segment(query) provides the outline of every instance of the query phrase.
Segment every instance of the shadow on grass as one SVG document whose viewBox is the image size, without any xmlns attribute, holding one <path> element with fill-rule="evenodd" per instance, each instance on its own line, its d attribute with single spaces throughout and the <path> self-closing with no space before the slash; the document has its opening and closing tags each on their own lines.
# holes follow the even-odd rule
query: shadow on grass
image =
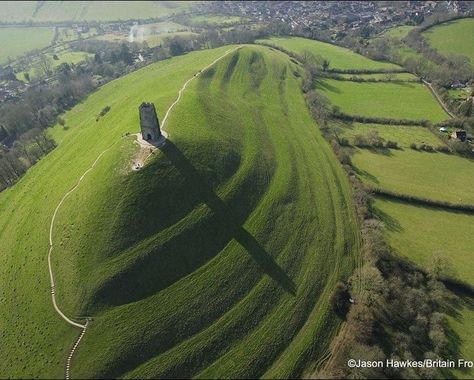
<svg viewBox="0 0 474 380">
<path fill-rule="evenodd" d="M 379 184 L 379 181 L 376 176 L 373 175 L 366 171 L 356 167 L 357 166 L 353 166 L 353 170 L 355 171 L 357 175 L 364 177 L 369 180 L 375 183 L 375 184 Z"/>
<path fill-rule="evenodd" d="M 249 232 L 241 225 L 242 221 L 240 217 L 221 200 L 203 178 L 201 174 L 197 171 L 183 153 L 169 140 L 167 144 L 160 148 L 162 152 L 178 170 L 188 183 L 193 185 L 193 190 L 201 195 L 203 201 L 215 214 L 218 219 L 223 223 L 227 225 L 231 224 L 230 227 L 233 232 L 233 237 L 239 244 L 243 246 L 252 257 L 258 264 L 263 272 L 268 275 L 283 288 L 288 292 L 294 295 L 296 294 L 296 288 L 294 283 L 283 270 L 282 270 L 271 256 Z"/>
<path fill-rule="evenodd" d="M 341 93 L 341 90 L 338 88 L 330 84 L 323 80 L 317 79 L 316 79 L 314 83 L 314 88 L 320 90 L 325 90 L 336 93 Z"/>
<path fill-rule="evenodd" d="M 400 223 L 394 218 L 388 214 L 378 208 L 374 207 L 373 210 L 373 214 L 381 221 L 382 221 L 389 231 L 394 232 L 399 232 L 403 231 L 403 228 L 402 228 Z"/>
</svg>

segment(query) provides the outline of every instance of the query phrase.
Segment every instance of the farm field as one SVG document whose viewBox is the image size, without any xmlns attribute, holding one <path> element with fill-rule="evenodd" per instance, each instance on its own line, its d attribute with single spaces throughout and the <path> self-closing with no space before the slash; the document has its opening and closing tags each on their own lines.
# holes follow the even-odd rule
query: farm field
<svg viewBox="0 0 474 380">
<path fill-rule="evenodd" d="M 397 65 L 386 62 L 381 62 L 375 61 L 353 52 L 351 50 L 319 41 L 297 37 L 287 38 L 278 38 L 274 37 L 269 39 L 256 41 L 268 44 L 301 54 L 307 50 L 313 54 L 321 56 L 330 61 L 329 69 L 340 70 L 358 69 L 359 70 L 396 70 L 401 68 Z"/>
<path fill-rule="evenodd" d="M 435 257 L 447 262 L 450 268 L 451 276 L 467 283 L 474 284 L 474 275 L 471 269 L 471 265 L 474 254 L 474 237 L 470 231 L 474 230 L 474 214 L 449 211 L 438 208 L 417 206 L 398 201 L 381 198 L 377 198 L 374 204 L 378 215 L 385 224 L 389 244 L 394 249 L 396 253 L 424 267 L 430 268 Z"/>
<path fill-rule="evenodd" d="M 453 154 L 437 153 L 432 153 L 417 151 L 408 148 L 398 149 L 392 149 L 382 152 L 356 148 L 354 154 L 351 158 L 353 164 L 357 169 L 362 180 L 375 186 L 401 193 L 429 199 L 464 204 L 474 204 L 474 194 L 471 190 L 474 185 L 474 178 L 472 174 L 474 170 L 474 161 Z"/>
<path fill-rule="evenodd" d="M 93 57 L 93 54 L 85 52 L 77 51 L 64 51 L 60 53 L 56 53 L 58 60 L 53 59 L 53 53 L 49 53 L 45 54 L 47 57 L 51 58 L 51 61 L 54 68 L 58 66 L 62 63 L 76 64 L 81 62 L 87 59 L 87 57 Z M 17 73 L 16 76 L 19 80 L 25 81 L 25 71 L 29 74 L 31 81 L 38 76 L 38 72 L 33 63 L 28 69 Z"/>
<path fill-rule="evenodd" d="M 460 36 L 474 36 L 474 18 L 466 18 L 440 24 L 426 30 L 422 34 L 425 39 L 427 39 L 431 46 L 436 49 L 440 53 L 444 55 L 463 55 L 469 58 L 473 67 L 474 67 L 474 45 L 471 38 L 460 38 Z"/>
<path fill-rule="evenodd" d="M 7 22 L 26 22 L 30 20 L 34 22 L 57 21 L 110 21 L 132 19 L 147 19 L 168 16 L 186 11 L 192 4 L 192 2 L 182 1 L 173 2 L 161 1 L 135 1 L 131 2 L 115 1 L 64 1 L 59 4 L 55 1 L 43 1 L 39 4 L 33 1 L 27 2 L 22 2 L 20 6 L 17 1 L 2 1 L 0 4 L 0 21 Z"/>
<path fill-rule="evenodd" d="M 41 49 L 46 47 L 51 44 L 54 32 L 54 28 L 48 27 L 11 27 L 7 28 L 0 28 L 0 64 L 6 63 L 8 58 L 14 59 L 23 54 L 34 49 Z M 0 4 L 0 10 L 2 5 Z"/>
<path fill-rule="evenodd" d="M 231 24 L 235 24 L 248 22 L 250 20 L 244 17 L 234 16 L 220 15 L 211 14 L 205 15 L 194 16 L 189 19 L 189 23 L 198 25 L 201 24 L 216 25 L 225 26 Z"/>
<path fill-rule="evenodd" d="M 198 34 L 191 32 L 184 31 L 182 32 L 169 32 L 157 34 L 147 34 L 134 39 L 134 41 L 139 43 L 146 42 L 149 47 L 154 47 L 159 45 L 163 43 L 166 39 L 176 37 L 180 37 L 184 39 L 190 39 L 195 38 Z M 107 34 L 97 37 L 96 39 L 108 41 L 112 42 L 116 42 L 129 41 L 129 35 Z"/>
<path fill-rule="evenodd" d="M 414 27 L 415 26 L 407 25 L 402 25 L 400 26 L 394 27 L 387 30 L 382 34 L 385 37 L 397 38 L 401 39 L 405 37 Z"/>
<path fill-rule="evenodd" d="M 347 177 L 313 122 L 300 91 L 299 79 L 292 73 L 299 68 L 284 54 L 262 47 L 245 47 L 228 55 L 189 84 L 166 123 L 170 141 L 140 172 L 130 171 L 136 148 L 132 137 L 120 138 L 125 132 L 138 132 L 138 106 L 143 100 L 155 102 L 160 119 L 175 98 L 186 80 L 228 50 L 228 46 L 217 49 L 200 51 L 153 64 L 106 85 L 64 115 L 67 128 L 55 127 L 51 132 L 59 146 L 36 165 L 16 185 L 0 194 L 0 295 L 5 302 L 0 310 L 0 320 L 9 326 L 0 349 L 0 372 L 16 377 L 62 377 L 66 355 L 77 333 L 52 312 L 46 262 L 49 222 L 56 203 L 105 148 L 111 147 L 60 210 L 53 238 L 56 246 L 52 264 L 57 272 L 57 294 L 61 307 L 72 316 L 87 315 L 94 318 L 75 356 L 71 370 L 73 377 L 298 377 L 309 359 L 324 356 L 339 323 L 329 309 L 329 298 L 337 280 L 348 277 L 358 260 L 358 228 Z M 96 123 L 95 116 L 107 105 L 112 109 Z M 29 362 L 31 354 L 44 359 Z"/>
<path fill-rule="evenodd" d="M 418 120 L 427 119 L 433 122 L 438 122 L 449 118 L 425 86 L 417 83 L 383 83 L 340 81 L 329 79 L 321 79 L 316 81 L 316 88 L 323 92 L 333 104 L 339 107 L 342 112 L 351 115 L 356 115 L 370 117 L 378 117 L 399 119 Z"/>
<path fill-rule="evenodd" d="M 340 125 L 340 135 L 349 139 L 349 142 L 352 144 L 356 135 L 362 135 L 366 136 L 370 133 L 376 132 L 382 138 L 386 141 L 390 140 L 398 143 L 398 147 L 405 149 L 409 149 L 411 144 L 414 143 L 418 145 L 423 144 L 431 145 L 435 148 L 440 145 L 445 145 L 443 141 L 427 129 L 420 126 L 409 126 L 387 125 L 367 123 L 355 123 L 349 124 L 338 123 L 335 125 Z"/>
</svg>

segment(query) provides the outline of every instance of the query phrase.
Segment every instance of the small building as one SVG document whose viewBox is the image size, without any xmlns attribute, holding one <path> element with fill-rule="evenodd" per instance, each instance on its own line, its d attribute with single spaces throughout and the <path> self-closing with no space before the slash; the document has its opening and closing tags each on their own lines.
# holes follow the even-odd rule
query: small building
<svg viewBox="0 0 474 380">
<path fill-rule="evenodd" d="M 457 129 L 451 134 L 451 138 L 460 140 L 461 142 L 465 142 L 467 137 L 467 134 L 465 130 Z"/>
<path fill-rule="evenodd" d="M 153 103 L 147 103 L 143 102 L 139 107 L 140 124 L 141 132 L 143 140 L 155 142 L 161 137 L 160 127 L 155 107 Z"/>
</svg>

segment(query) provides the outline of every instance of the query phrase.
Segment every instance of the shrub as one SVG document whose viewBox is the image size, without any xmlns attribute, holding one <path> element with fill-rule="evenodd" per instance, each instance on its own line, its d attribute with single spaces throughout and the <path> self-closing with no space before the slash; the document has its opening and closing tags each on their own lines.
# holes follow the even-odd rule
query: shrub
<svg viewBox="0 0 474 380">
<path fill-rule="evenodd" d="M 349 291 L 347 285 L 339 281 L 336 285 L 336 287 L 331 297 L 331 303 L 333 311 L 340 317 L 345 319 L 350 307 L 350 296 Z"/>
<path fill-rule="evenodd" d="M 419 149 L 427 152 L 433 152 L 434 150 L 434 148 L 430 145 L 425 144 L 421 144 L 419 147 Z"/>
<path fill-rule="evenodd" d="M 411 143 L 410 146 L 411 149 L 416 150 L 418 149 L 417 145 L 415 143 Z"/>
<path fill-rule="evenodd" d="M 450 150 L 448 146 L 444 145 L 438 145 L 436 149 L 439 152 L 446 153 L 450 153 Z"/>
<path fill-rule="evenodd" d="M 62 125 L 60 126 L 65 126 L 65 121 L 62 117 L 58 116 L 57 119 L 58 124 Z"/>
<path fill-rule="evenodd" d="M 386 147 L 392 149 L 397 149 L 398 147 L 398 143 L 394 141 L 389 140 L 388 142 L 387 140 Z"/>
<path fill-rule="evenodd" d="M 366 147 L 370 146 L 366 136 L 358 134 L 354 136 L 354 145 L 358 147 Z"/>
<path fill-rule="evenodd" d="M 350 144 L 348 139 L 344 137 L 343 137 L 339 139 L 339 144 L 342 146 L 349 146 Z"/>
</svg>

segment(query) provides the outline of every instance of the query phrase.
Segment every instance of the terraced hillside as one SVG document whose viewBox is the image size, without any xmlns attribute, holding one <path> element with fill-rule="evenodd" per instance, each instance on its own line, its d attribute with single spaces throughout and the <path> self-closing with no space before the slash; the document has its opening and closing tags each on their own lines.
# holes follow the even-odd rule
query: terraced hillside
<svg viewBox="0 0 474 380">
<path fill-rule="evenodd" d="M 166 123 L 170 141 L 139 172 L 130 169 L 137 150 L 132 137 L 121 137 L 124 133 L 138 131 L 138 105 L 143 101 L 154 101 L 161 118 L 186 80 L 230 49 L 226 48 L 197 52 L 157 63 L 106 85 L 65 115 L 67 129 L 57 127 L 51 132 L 60 145 L 28 172 L 16 186 L 0 194 L 0 260 L 2 343 L 0 350 L 0 375 L 19 377 L 62 377 L 66 357 L 79 332 L 68 326 L 52 311 L 47 270 L 48 227 L 54 209 L 65 192 L 71 188 L 101 152 L 110 147 L 59 210 L 54 231 L 53 267 L 57 278 L 57 298 L 62 309 L 71 317 L 89 316 L 93 319 L 72 361 L 71 377 L 286 377 L 300 375 L 309 360 L 323 358 L 339 324 L 329 308 L 329 299 L 336 281 L 349 275 L 358 261 L 358 230 L 347 179 L 308 113 L 299 86 L 298 68 L 282 53 L 262 47 L 244 47 L 228 55 L 190 82 Z M 95 116 L 108 104 L 112 109 L 96 123 Z"/>
</svg>

